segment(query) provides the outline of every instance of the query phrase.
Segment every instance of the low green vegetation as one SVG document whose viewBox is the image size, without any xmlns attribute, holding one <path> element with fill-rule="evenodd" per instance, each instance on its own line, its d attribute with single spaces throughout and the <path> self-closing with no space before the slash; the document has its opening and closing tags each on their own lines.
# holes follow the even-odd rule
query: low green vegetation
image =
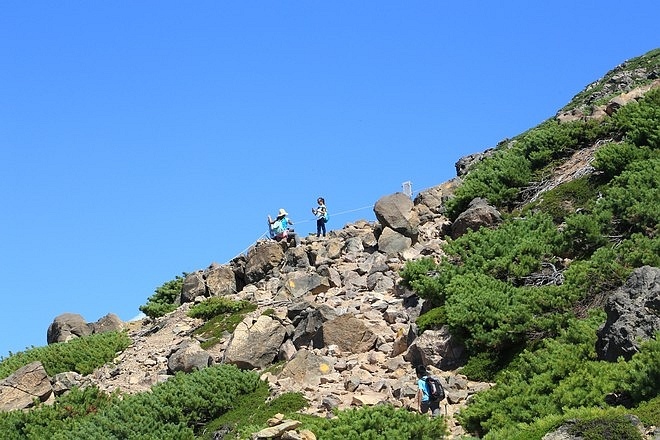
<svg viewBox="0 0 660 440">
<path fill-rule="evenodd" d="M 441 440 L 447 436 L 445 419 L 441 417 L 430 419 L 428 415 L 424 415 L 404 409 L 397 409 L 390 405 L 377 405 L 377 406 L 339 411 L 334 419 L 324 419 L 318 418 L 308 420 L 302 427 L 312 430 L 319 439 L 328 440 L 408 440 L 412 439 L 419 440 Z"/>
<path fill-rule="evenodd" d="M 247 301 L 237 301 L 222 297 L 211 297 L 193 306 L 188 313 L 190 317 L 200 318 L 206 321 L 203 325 L 194 331 L 194 335 L 202 340 L 201 347 L 205 349 L 211 347 L 217 343 L 224 337 L 231 334 L 248 313 L 256 310 L 257 306 Z"/>
<path fill-rule="evenodd" d="M 95 369 L 114 359 L 118 353 L 127 348 L 132 342 L 125 332 L 107 332 L 74 339 L 68 342 L 51 344 L 43 347 L 35 347 L 22 352 L 15 353 L 0 361 L 0 378 L 5 378 L 20 368 L 32 362 L 40 361 L 49 376 L 63 372 L 74 371 L 84 375 L 90 373 Z"/>
<path fill-rule="evenodd" d="M 559 123 L 548 121 L 503 145 L 490 157 L 472 169 L 448 205 L 448 214 L 454 219 L 475 196 L 485 198 L 503 212 L 503 222 L 495 228 L 470 232 L 444 245 L 445 257 L 438 261 L 426 257 L 406 264 L 400 273 L 405 284 L 436 307 L 417 319 L 421 330 L 447 325 L 452 334 L 464 341 L 470 355 L 462 371 L 472 379 L 496 381 L 496 386 L 475 396 L 458 418 L 468 431 L 488 439 L 540 438 L 573 416 L 573 429 L 585 438 L 638 438 L 623 415 L 637 410 L 648 419 L 658 405 L 649 405 L 660 393 L 660 343 L 655 339 L 643 344 L 640 352 L 627 361 L 606 362 L 596 359 L 596 331 L 606 321 L 602 307 L 605 294 L 622 285 L 633 270 L 644 265 L 660 267 L 660 89 L 655 89 L 637 102 L 630 103 L 612 116 L 601 121 Z M 527 205 L 525 199 L 530 182 L 542 182 L 558 162 L 577 150 L 595 145 L 594 174 L 561 184 Z M 630 396 L 632 408 L 607 413 L 606 394 L 623 392 Z M 660 61 L 659 50 L 653 56 Z"/>
<path fill-rule="evenodd" d="M 306 407 L 308 403 L 300 393 L 286 393 L 273 399 L 269 399 L 270 391 L 267 382 L 260 382 L 257 388 L 254 392 L 236 397 L 231 411 L 223 414 L 209 423 L 200 438 L 212 440 L 215 432 L 220 431 L 226 432 L 224 438 L 228 440 L 235 439 L 249 439 L 251 434 L 267 427 L 267 420 L 279 413 L 288 418 L 298 419 L 298 412 Z"/>
<path fill-rule="evenodd" d="M 183 284 L 186 275 L 184 272 L 183 276 L 176 276 L 175 279 L 166 282 L 155 290 L 154 294 L 148 298 L 147 303 L 139 307 L 139 310 L 149 317 L 152 318 L 157 318 L 175 310 L 177 308 Z"/>
<path fill-rule="evenodd" d="M 107 396 L 93 389 L 77 390 L 60 399 L 57 403 L 51 406 L 44 405 L 27 413 L 22 412 L 0 413 L 0 428 L 4 439 L 57 439 L 79 439 L 100 440 L 117 438 L 164 439 L 179 440 L 196 438 L 206 423 L 231 410 L 239 397 L 253 393 L 261 384 L 256 373 L 243 372 L 232 366 L 218 366 L 208 368 L 188 374 L 179 373 L 168 381 L 154 386 L 150 392 L 123 396 Z"/>
</svg>

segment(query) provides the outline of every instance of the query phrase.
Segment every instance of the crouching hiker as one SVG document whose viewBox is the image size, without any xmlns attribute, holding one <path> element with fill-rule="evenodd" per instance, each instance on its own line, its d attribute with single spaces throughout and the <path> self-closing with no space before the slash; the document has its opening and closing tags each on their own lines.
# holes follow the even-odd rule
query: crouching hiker
<svg viewBox="0 0 660 440">
<path fill-rule="evenodd" d="M 293 238 L 296 246 L 300 245 L 300 239 L 298 236 L 290 226 L 294 223 L 288 218 L 288 214 L 285 210 L 280 208 L 277 216 L 274 220 L 268 214 L 268 219 L 270 238 L 278 241 L 288 241 L 289 238 Z"/>
<path fill-rule="evenodd" d="M 439 380 L 433 376 L 429 375 L 424 365 L 418 365 L 416 368 L 418 391 L 416 397 L 416 406 L 421 414 L 425 414 L 431 411 L 432 418 L 441 415 L 440 402 L 444 399 L 445 395 L 444 390 Z"/>
</svg>

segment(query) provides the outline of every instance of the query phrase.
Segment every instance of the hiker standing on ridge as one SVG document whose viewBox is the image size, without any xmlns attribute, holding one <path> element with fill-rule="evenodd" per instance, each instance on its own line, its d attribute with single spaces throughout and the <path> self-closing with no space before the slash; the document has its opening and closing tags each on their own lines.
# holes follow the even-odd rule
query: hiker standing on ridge
<svg viewBox="0 0 660 440">
<path fill-rule="evenodd" d="M 321 232 L 325 238 L 326 234 L 326 224 L 328 220 L 327 213 L 327 209 L 325 205 L 325 200 L 321 196 L 317 200 L 318 208 L 312 208 L 312 212 L 316 217 L 317 233 L 316 237 L 320 237 Z"/>
</svg>

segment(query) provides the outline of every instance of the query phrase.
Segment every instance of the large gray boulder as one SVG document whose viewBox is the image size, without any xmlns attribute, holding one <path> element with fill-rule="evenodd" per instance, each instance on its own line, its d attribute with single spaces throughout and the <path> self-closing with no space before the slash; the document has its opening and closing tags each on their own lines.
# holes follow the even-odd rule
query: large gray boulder
<svg viewBox="0 0 660 440">
<path fill-rule="evenodd" d="M 322 338 L 319 332 L 324 322 L 337 318 L 337 313 L 335 309 L 325 304 L 317 305 L 313 305 L 305 301 L 297 301 L 289 306 L 287 310 L 287 316 L 294 327 L 294 330 L 291 339 L 296 348 L 307 347 L 321 348 L 323 345 Z"/>
<path fill-rule="evenodd" d="M 203 297 L 207 296 L 207 289 L 202 270 L 190 273 L 184 278 L 180 298 L 180 303 L 184 303 L 193 302 L 196 297 Z"/>
<path fill-rule="evenodd" d="M 288 379 L 300 385 L 301 388 L 314 387 L 318 387 L 322 377 L 332 374 L 334 371 L 330 362 L 322 357 L 317 355 L 306 349 L 302 349 L 296 353 L 295 357 L 287 363 L 278 377 L 281 380 Z"/>
<path fill-rule="evenodd" d="M 208 292 L 212 296 L 222 296 L 231 295 L 237 292 L 237 283 L 235 273 L 231 266 L 227 265 L 212 264 L 205 272 L 205 280 Z"/>
<path fill-rule="evenodd" d="M 378 247 L 379 251 L 387 255 L 396 255 L 403 252 L 411 247 L 412 243 L 412 239 L 386 226 L 378 239 Z"/>
<path fill-rule="evenodd" d="M 284 258 L 284 252 L 281 246 L 276 241 L 267 241 L 258 244 L 249 250 L 246 260 L 245 273 L 245 279 L 247 283 L 253 283 L 263 278 L 273 269 L 279 266 Z"/>
<path fill-rule="evenodd" d="M 255 320 L 249 317 L 243 320 L 236 328 L 229 343 L 224 355 L 224 362 L 235 365 L 243 369 L 260 369 L 265 367 L 272 363 L 277 357 L 286 333 L 286 327 L 278 320 L 266 315 L 261 315 Z"/>
<path fill-rule="evenodd" d="M 464 363 L 466 359 L 465 347 L 455 338 L 450 333 L 447 327 L 443 326 L 440 330 L 426 330 L 412 342 L 403 358 L 414 365 L 432 365 L 442 370 L 451 370 L 456 368 Z"/>
<path fill-rule="evenodd" d="M 41 362 L 35 361 L 20 368 L 14 373 L 0 382 L 0 411 L 7 411 L 27 409 L 34 406 L 35 400 L 42 402 L 49 400 L 53 395 L 53 389 L 49 378 Z"/>
<path fill-rule="evenodd" d="M 176 346 L 168 358 L 168 368 L 171 373 L 182 372 L 188 373 L 208 367 L 212 364 L 212 356 L 206 351 L 202 349 L 198 341 L 192 340 L 185 340 Z"/>
<path fill-rule="evenodd" d="M 122 331 L 125 326 L 124 322 L 115 314 L 109 313 L 94 323 L 89 324 L 91 327 L 93 334 L 103 333 L 117 331 Z"/>
<path fill-rule="evenodd" d="M 94 334 L 115 331 L 122 331 L 125 327 L 124 323 L 117 315 L 110 313 L 93 323 L 87 323 L 81 315 L 72 313 L 65 313 L 56 317 L 47 330 L 47 344 L 62 342 L 67 342 L 75 338 L 87 336 Z"/>
<path fill-rule="evenodd" d="M 376 342 L 377 337 L 372 330 L 367 327 L 363 321 L 350 314 L 345 314 L 324 323 L 321 328 L 322 342 L 325 347 L 332 345 L 336 345 L 342 352 L 357 353 L 363 353 L 373 349 Z"/>
<path fill-rule="evenodd" d="M 484 198 L 476 198 L 471 201 L 466 210 L 459 215 L 453 223 L 451 229 L 451 235 L 454 239 L 459 237 L 470 230 L 478 230 L 481 226 L 488 227 L 494 226 L 502 222 L 502 217 L 498 210 L 487 202 Z"/>
<path fill-rule="evenodd" d="M 444 183 L 421 191 L 414 199 L 414 204 L 418 211 L 420 207 L 425 207 L 434 214 L 444 214 L 444 206 L 447 201 L 454 193 L 456 189 L 462 182 L 460 178 L 454 178 Z M 420 218 L 420 221 L 428 221 L 433 217 L 423 218 L 425 219 Z"/>
<path fill-rule="evenodd" d="M 639 349 L 640 343 L 655 337 L 655 333 L 660 331 L 660 268 L 645 266 L 635 270 L 623 286 L 615 291 L 608 297 L 605 307 L 607 319 L 604 325 L 599 329 L 596 349 L 600 359 L 615 362 L 620 355 L 628 361 Z"/>
<path fill-rule="evenodd" d="M 471 154 L 462 157 L 455 163 L 455 167 L 457 176 L 462 177 L 468 174 L 471 169 L 478 163 L 482 161 L 493 154 L 495 150 L 491 148 L 484 151 L 485 152 Z"/>
<path fill-rule="evenodd" d="M 68 313 L 64 313 L 57 316 L 49 326 L 47 332 L 47 343 L 49 344 L 68 341 L 79 337 L 91 335 L 93 331 L 93 329 L 80 314 Z"/>
<path fill-rule="evenodd" d="M 378 220 L 383 226 L 391 229 L 406 237 L 411 238 L 415 243 L 418 235 L 419 220 L 412 201 L 409 196 L 399 192 L 391 195 L 385 196 L 378 200 L 374 206 L 374 212 Z"/>
<path fill-rule="evenodd" d="M 294 298 L 298 298 L 310 293 L 315 295 L 319 293 L 327 291 L 330 287 L 328 279 L 315 272 L 304 272 L 298 271 L 287 274 L 284 285 L 285 291 Z"/>
</svg>

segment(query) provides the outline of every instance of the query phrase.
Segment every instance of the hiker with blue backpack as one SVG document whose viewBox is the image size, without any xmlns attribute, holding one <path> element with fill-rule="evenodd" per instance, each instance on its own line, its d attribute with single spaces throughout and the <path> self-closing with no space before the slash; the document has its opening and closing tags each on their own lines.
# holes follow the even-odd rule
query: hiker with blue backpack
<svg viewBox="0 0 660 440">
<path fill-rule="evenodd" d="M 282 208 L 280 208 L 277 216 L 274 220 L 268 215 L 269 230 L 270 238 L 279 241 L 288 241 L 289 238 L 293 238 L 296 246 L 300 245 L 300 239 L 293 229 L 289 227 L 294 224 L 288 217 L 288 213 Z"/>
<path fill-rule="evenodd" d="M 324 198 L 320 197 L 317 200 L 318 208 L 312 208 L 312 213 L 316 216 L 317 232 L 317 237 L 321 237 L 321 232 L 324 237 L 326 236 L 326 224 L 328 220 L 328 215 L 326 206 Z"/>
<path fill-rule="evenodd" d="M 424 365 L 418 365 L 416 368 L 418 391 L 416 397 L 417 408 L 421 414 L 426 414 L 430 409 L 432 417 L 436 417 L 441 415 L 440 406 L 440 401 L 445 398 L 444 390 L 439 380 L 428 373 Z"/>
</svg>

